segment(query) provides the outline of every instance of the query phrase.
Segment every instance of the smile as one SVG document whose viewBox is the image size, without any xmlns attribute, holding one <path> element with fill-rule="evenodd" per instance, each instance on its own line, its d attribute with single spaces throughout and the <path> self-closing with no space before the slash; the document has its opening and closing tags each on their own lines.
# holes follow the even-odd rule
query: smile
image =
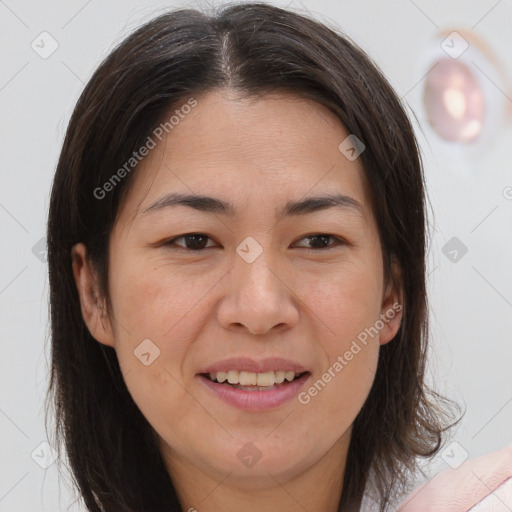
<svg viewBox="0 0 512 512">
<path fill-rule="evenodd" d="M 243 371 L 230 370 L 226 371 L 214 372 L 199 375 L 201 380 L 211 392 L 227 404 L 246 410 L 259 411 L 275 408 L 283 404 L 298 394 L 311 374 L 308 372 L 296 373 L 292 371 L 281 371 L 258 373 Z"/>
</svg>

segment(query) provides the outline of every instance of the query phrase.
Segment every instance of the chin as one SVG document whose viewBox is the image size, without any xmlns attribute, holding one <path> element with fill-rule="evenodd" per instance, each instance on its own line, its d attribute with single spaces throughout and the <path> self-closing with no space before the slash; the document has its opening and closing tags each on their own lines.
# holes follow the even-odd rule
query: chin
<svg viewBox="0 0 512 512">
<path fill-rule="evenodd" d="M 271 448 L 265 448 L 261 442 L 260 449 L 256 449 L 255 444 L 247 443 L 241 450 L 237 449 L 229 459 L 224 459 L 222 464 L 216 464 L 215 470 L 225 474 L 232 473 L 229 477 L 230 482 L 236 483 L 238 487 L 249 490 L 253 490 L 263 487 L 268 487 L 269 481 L 281 483 L 292 479 L 307 469 L 314 461 L 312 456 L 305 458 L 306 454 L 303 446 L 294 448 L 291 447 L 291 452 L 286 452 L 281 449 Z"/>
</svg>

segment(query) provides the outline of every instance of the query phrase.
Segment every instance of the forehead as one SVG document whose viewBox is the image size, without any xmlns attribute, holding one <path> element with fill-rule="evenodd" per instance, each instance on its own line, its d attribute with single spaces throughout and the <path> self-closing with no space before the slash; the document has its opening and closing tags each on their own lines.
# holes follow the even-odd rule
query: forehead
<svg viewBox="0 0 512 512">
<path fill-rule="evenodd" d="M 232 204 L 236 214 L 254 201 L 262 208 L 261 214 L 272 206 L 272 213 L 282 212 L 286 202 L 312 196 L 338 194 L 353 198 L 363 206 L 363 210 L 370 208 L 361 159 L 350 160 L 339 150 L 339 146 L 350 134 L 337 117 L 325 107 L 313 101 L 289 95 L 270 94 L 260 98 L 240 99 L 235 93 L 222 90 L 196 97 L 197 105 L 179 118 L 174 116 L 175 123 L 137 167 L 125 206 L 127 213 L 132 212 L 132 220 L 145 217 L 142 213 L 169 193 L 216 197 Z M 175 106 L 169 114 L 169 119 L 180 106 Z"/>
</svg>

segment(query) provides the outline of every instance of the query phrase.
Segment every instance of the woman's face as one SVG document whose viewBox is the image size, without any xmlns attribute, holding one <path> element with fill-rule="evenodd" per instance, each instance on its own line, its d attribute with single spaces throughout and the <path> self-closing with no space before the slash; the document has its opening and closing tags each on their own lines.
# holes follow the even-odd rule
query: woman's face
<svg viewBox="0 0 512 512">
<path fill-rule="evenodd" d="M 399 327 L 398 295 L 385 286 L 378 230 L 365 185 L 361 160 L 346 146 L 339 147 L 349 134 L 336 117 L 319 104 L 290 96 L 268 95 L 263 99 L 241 100 L 224 90 L 196 98 L 197 104 L 178 120 L 138 166 L 131 189 L 121 207 L 110 241 L 109 284 L 114 318 L 109 323 L 86 297 L 88 273 L 77 257 L 74 264 L 85 319 L 95 339 L 115 348 L 128 390 L 157 435 L 172 476 L 199 474 L 220 482 L 222 474 L 246 489 L 265 485 L 271 475 L 281 483 L 315 467 L 343 469 L 353 421 L 365 402 L 374 379 L 380 345 L 390 341 Z M 243 381 L 245 390 L 228 383 L 213 383 L 205 372 L 220 380 Z M 170 194 L 193 196 L 193 201 L 172 204 Z M 85 255 L 83 246 L 76 246 L 74 254 Z M 340 196 L 331 202 L 321 198 Z"/>
</svg>

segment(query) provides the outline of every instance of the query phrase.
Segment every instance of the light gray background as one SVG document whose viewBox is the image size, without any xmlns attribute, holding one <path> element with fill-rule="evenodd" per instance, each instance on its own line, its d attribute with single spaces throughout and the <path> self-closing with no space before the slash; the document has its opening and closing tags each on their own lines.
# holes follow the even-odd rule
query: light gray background
<svg viewBox="0 0 512 512">
<path fill-rule="evenodd" d="M 512 443 L 512 202 L 503 191 L 512 185 L 512 115 L 490 136 L 491 142 L 472 151 L 443 143 L 427 126 L 421 100 L 428 52 L 440 47 L 432 38 L 439 29 L 471 29 L 483 38 L 500 63 L 501 75 L 481 62 L 476 72 L 503 108 L 512 104 L 512 30 L 512 0 L 481 0 L 469 3 L 462 0 L 393 0 L 388 2 L 352 0 L 307 1 L 271 3 L 310 10 L 318 19 L 337 25 L 367 51 L 420 120 L 415 124 L 424 155 L 429 192 L 435 218 L 429 255 L 429 285 L 432 326 L 431 377 L 438 389 L 467 406 L 466 416 L 450 440 L 458 443 L 439 455 L 427 470 L 430 475 L 447 468 L 447 454 L 456 459 L 479 456 Z M 0 512 L 65 510 L 74 499 L 58 481 L 56 463 L 42 469 L 52 453 L 45 444 L 42 399 L 47 386 L 48 354 L 44 350 L 48 319 L 47 295 L 48 291 L 47 268 L 41 251 L 32 251 L 44 236 L 50 186 L 69 116 L 81 90 L 102 58 L 129 32 L 151 17 L 171 7 L 206 5 L 198 2 L 163 2 L 78 0 L 45 2 L 0 0 L 0 106 L 1 110 L 0 217 L 2 248 L 0 255 L 0 330 L 1 336 L 0 379 Z M 42 59 L 30 46 L 43 30 L 49 32 L 60 46 L 48 59 Z M 442 248 L 454 235 L 469 249 L 455 264 L 443 254 Z M 79 510 L 77 503 L 68 510 Z"/>
</svg>

